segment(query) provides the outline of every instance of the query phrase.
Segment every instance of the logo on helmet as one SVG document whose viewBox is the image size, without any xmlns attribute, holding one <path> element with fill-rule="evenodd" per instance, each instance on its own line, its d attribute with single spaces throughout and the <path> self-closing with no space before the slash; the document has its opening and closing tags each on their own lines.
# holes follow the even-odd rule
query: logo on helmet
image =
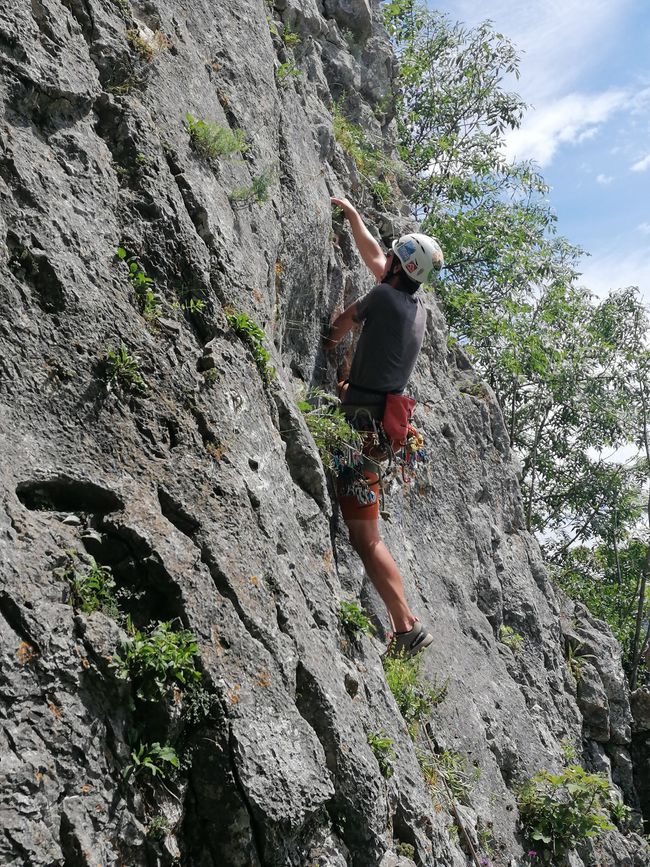
<svg viewBox="0 0 650 867">
<path fill-rule="evenodd" d="M 415 244 L 409 241 L 398 247 L 396 251 L 398 256 L 401 258 L 407 258 L 415 253 L 416 249 Z"/>
<path fill-rule="evenodd" d="M 405 264 L 405 268 L 407 272 L 412 273 L 417 270 L 417 263 L 412 261 L 410 261 Z"/>
</svg>

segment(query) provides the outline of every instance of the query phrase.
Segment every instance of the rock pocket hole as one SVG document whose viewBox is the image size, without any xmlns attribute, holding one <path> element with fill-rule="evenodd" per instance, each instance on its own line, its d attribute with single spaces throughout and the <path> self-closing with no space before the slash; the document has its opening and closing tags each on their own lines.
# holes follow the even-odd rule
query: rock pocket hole
<svg viewBox="0 0 650 867">
<path fill-rule="evenodd" d="M 45 312 L 54 313 L 63 311 L 65 307 L 65 298 L 63 286 L 52 265 L 48 260 L 43 252 L 36 252 L 27 248 L 13 233 L 9 231 L 6 241 L 9 252 L 9 268 L 20 281 L 25 283 L 35 290 L 37 303 Z"/>
<path fill-rule="evenodd" d="M 179 503 L 163 488 L 159 486 L 158 491 L 158 497 L 162 513 L 177 529 L 194 541 L 194 537 L 200 526 L 199 522 Z"/>
<path fill-rule="evenodd" d="M 16 488 L 16 493 L 21 503 L 30 510 L 66 512 L 87 512 L 97 514 L 105 514 L 124 509 L 124 503 L 113 491 L 86 480 L 78 480 L 65 476 L 58 476 L 50 479 L 19 482 Z"/>
</svg>

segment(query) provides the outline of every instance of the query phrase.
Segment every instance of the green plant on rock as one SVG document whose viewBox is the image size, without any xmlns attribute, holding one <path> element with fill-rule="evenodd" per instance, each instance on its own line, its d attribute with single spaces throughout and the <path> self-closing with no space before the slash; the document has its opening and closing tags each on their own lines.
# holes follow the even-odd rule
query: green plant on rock
<svg viewBox="0 0 650 867">
<path fill-rule="evenodd" d="M 471 789 L 470 778 L 467 768 L 467 761 L 461 754 L 450 750 L 443 750 L 439 752 L 434 752 L 430 750 L 417 750 L 416 752 L 423 775 L 428 785 L 449 795 L 454 799 L 461 802 L 466 799 Z"/>
<path fill-rule="evenodd" d="M 147 390 L 147 386 L 139 370 L 139 359 L 135 356 L 131 356 L 125 344 L 121 342 L 118 349 L 107 349 L 105 358 L 106 372 L 106 377 L 109 384 L 115 384 L 128 391 L 143 392 Z"/>
<path fill-rule="evenodd" d="M 300 77 L 301 73 L 294 60 L 290 58 L 289 60 L 282 62 L 275 71 L 276 78 L 279 84 L 283 85 L 291 79 L 295 79 Z"/>
<path fill-rule="evenodd" d="M 186 687 L 200 680 L 201 675 L 196 666 L 198 647 L 193 633 L 186 629 L 175 630 L 171 621 L 160 622 L 145 630 L 135 629 L 129 619 L 127 626 L 128 637 L 117 654 L 113 658 L 112 665 L 116 670 L 117 677 L 130 680 L 133 684 L 138 698 L 147 701 L 158 701 L 165 697 L 168 687 L 174 683 Z"/>
<path fill-rule="evenodd" d="M 168 836 L 171 831 L 171 826 L 166 816 L 162 815 L 158 815 L 152 819 L 147 828 L 146 835 L 148 839 L 159 842 L 163 841 Z"/>
<path fill-rule="evenodd" d="M 415 856 L 415 847 L 411 844 L 401 841 L 395 842 L 394 849 L 396 854 L 414 860 Z"/>
<path fill-rule="evenodd" d="M 362 438 L 358 431 L 351 427 L 340 409 L 338 399 L 320 389 L 311 389 L 303 400 L 298 403 L 298 407 L 301 411 L 319 452 L 324 468 L 337 474 L 341 458 L 348 458 L 362 448 Z"/>
<path fill-rule="evenodd" d="M 580 642 L 576 642 L 569 640 L 566 647 L 566 654 L 567 664 L 569 669 L 575 678 L 576 682 L 580 680 L 582 676 L 582 669 L 584 661 L 593 658 L 593 654 L 582 653 L 584 645 Z"/>
<path fill-rule="evenodd" d="M 245 313 L 229 310 L 226 314 L 228 325 L 247 346 L 252 354 L 257 367 L 266 383 L 269 384 L 275 376 L 275 369 L 270 363 L 270 352 L 264 347 L 263 342 L 266 338 L 264 331 Z"/>
<path fill-rule="evenodd" d="M 203 313 L 206 308 L 206 301 L 201 297 L 203 293 L 201 289 L 182 288 L 178 293 L 178 300 L 172 306 L 176 309 L 180 309 L 191 316 Z"/>
<path fill-rule="evenodd" d="M 378 732 L 369 732 L 367 735 L 367 740 L 378 762 L 381 774 L 387 779 L 393 776 L 394 771 L 392 762 L 396 758 L 396 754 L 393 748 L 393 740 L 382 731 Z"/>
<path fill-rule="evenodd" d="M 555 858 L 561 857 L 583 840 L 614 829 L 608 818 L 609 783 L 603 774 L 590 774 L 578 765 L 571 765 L 558 775 L 542 769 L 521 786 L 517 794 L 517 802 L 524 831 L 532 845 Z"/>
<path fill-rule="evenodd" d="M 293 31 L 287 26 L 285 26 L 282 33 L 282 40 L 285 45 L 292 48 L 300 44 L 301 40 L 300 36 L 297 32 Z"/>
<path fill-rule="evenodd" d="M 617 828 L 623 832 L 629 831 L 630 827 L 632 812 L 631 808 L 622 801 L 615 798 L 610 792 L 610 815 Z"/>
<path fill-rule="evenodd" d="M 275 176 L 274 170 L 267 168 L 262 170 L 259 175 L 253 177 L 251 184 L 247 186 L 237 187 L 232 190 L 229 196 L 232 203 L 241 205 L 262 204 L 268 201 L 269 197 L 269 190 Z"/>
<path fill-rule="evenodd" d="M 131 762 L 123 769 L 123 777 L 127 780 L 133 777 L 141 777 L 147 775 L 154 777 L 168 778 L 179 766 L 179 758 L 174 748 L 169 744 L 161 745 L 158 741 L 151 744 L 141 743 L 131 751 Z"/>
<path fill-rule="evenodd" d="M 430 717 L 434 707 L 445 698 L 447 690 L 447 682 L 439 686 L 435 683 L 431 684 L 420 680 L 420 655 L 407 659 L 404 655 L 394 656 L 386 655 L 383 660 L 383 665 L 387 683 L 394 697 L 400 711 L 407 725 L 409 733 L 412 739 L 416 739 L 419 729 Z"/>
<path fill-rule="evenodd" d="M 185 117 L 186 127 L 193 146 L 200 155 L 210 159 L 231 156 L 235 154 L 245 152 L 248 148 L 244 131 L 240 129 L 231 130 L 214 122 L 195 118 L 188 112 Z"/>
<path fill-rule="evenodd" d="M 119 614 L 115 594 L 115 582 L 110 568 L 97 564 L 93 557 L 88 557 L 88 564 L 85 568 L 74 550 L 69 553 L 71 561 L 63 572 L 63 576 L 69 585 L 69 594 L 68 601 L 75 609 L 87 614 L 97 611 L 101 611 L 113 618 L 117 618 Z"/>
<path fill-rule="evenodd" d="M 162 314 L 162 308 L 153 290 L 154 280 L 148 276 L 144 267 L 134 255 L 129 256 L 125 247 L 121 246 L 116 249 L 116 256 L 127 265 L 129 279 L 133 288 L 137 304 L 145 319 L 151 324 Z"/>
<path fill-rule="evenodd" d="M 378 148 L 369 143 L 363 130 L 346 117 L 340 104 L 334 102 L 333 109 L 333 131 L 336 140 L 345 152 L 351 157 L 355 164 L 364 187 L 370 190 L 382 204 L 388 204 L 394 195 L 385 175 L 395 175 L 398 166 Z"/>
<path fill-rule="evenodd" d="M 499 629 L 499 642 L 510 648 L 517 655 L 521 650 L 524 643 L 524 639 L 522 635 L 514 631 L 514 628 L 502 624 Z"/>
<path fill-rule="evenodd" d="M 372 636 L 376 631 L 374 626 L 361 606 L 354 602 L 341 601 L 338 615 L 341 625 L 348 631 L 354 634 L 361 633 Z"/>
</svg>

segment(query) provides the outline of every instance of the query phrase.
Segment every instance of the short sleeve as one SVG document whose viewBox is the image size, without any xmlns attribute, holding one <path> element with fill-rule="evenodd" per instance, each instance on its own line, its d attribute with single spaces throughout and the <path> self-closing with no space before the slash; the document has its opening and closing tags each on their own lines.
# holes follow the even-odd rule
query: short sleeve
<svg viewBox="0 0 650 867">
<path fill-rule="evenodd" d="M 354 321 L 358 323 L 365 321 L 373 306 L 377 304 L 382 293 L 381 289 L 382 283 L 376 286 L 360 299 L 356 302 L 356 311 L 353 317 Z"/>
</svg>

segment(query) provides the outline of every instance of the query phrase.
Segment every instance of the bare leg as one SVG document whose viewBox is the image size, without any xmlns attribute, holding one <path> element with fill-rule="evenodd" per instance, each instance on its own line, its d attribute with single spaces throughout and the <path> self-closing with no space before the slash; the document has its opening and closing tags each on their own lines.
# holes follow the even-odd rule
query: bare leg
<svg viewBox="0 0 650 867">
<path fill-rule="evenodd" d="M 353 519 L 347 521 L 351 543 L 361 558 L 367 573 L 386 607 L 394 630 L 398 632 L 408 632 L 416 620 L 406 601 L 401 574 L 393 558 L 379 533 L 378 521 L 374 520 Z"/>
</svg>

